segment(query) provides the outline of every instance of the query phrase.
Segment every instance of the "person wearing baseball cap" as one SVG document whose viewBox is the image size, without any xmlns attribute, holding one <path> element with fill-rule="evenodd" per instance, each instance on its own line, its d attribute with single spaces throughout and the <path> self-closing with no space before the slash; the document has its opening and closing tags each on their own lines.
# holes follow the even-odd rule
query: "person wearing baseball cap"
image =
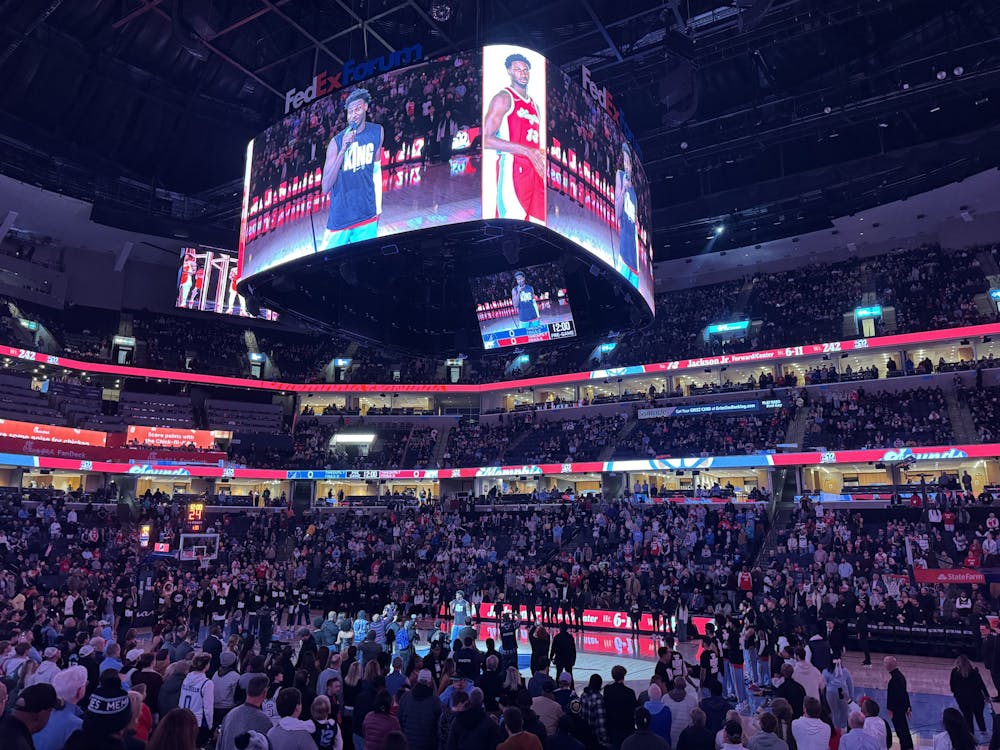
<svg viewBox="0 0 1000 750">
<path fill-rule="evenodd" d="M 87 687 L 87 673 L 85 667 L 74 665 L 58 672 L 52 679 L 51 683 L 62 705 L 53 711 L 45 728 L 33 736 L 35 750 L 61 750 L 70 736 L 82 727 L 83 710 L 77 705 L 84 698 Z"/>
<path fill-rule="evenodd" d="M 55 675 L 59 672 L 60 668 L 61 652 L 59 648 L 53 647 L 49 647 L 44 650 L 43 660 L 34 673 L 29 676 L 25 681 L 26 686 L 42 683 L 47 683 L 51 684 Z"/>
<path fill-rule="evenodd" d="M 434 688 L 435 681 L 431 670 L 423 669 L 418 672 L 417 683 L 412 690 L 404 693 L 400 699 L 398 713 L 398 717 L 402 730 L 409 743 L 410 750 L 436 750 L 438 724 L 443 708 Z"/>
<path fill-rule="evenodd" d="M 18 696 L 14 704 L 11 714 L 0 721 L 0 748 L 7 750 L 36 750 L 31 735 L 42 730 L 48 722 L 53 709 L 60 705 L 53 685 L 46 683 L 41 683 L 25 688 Z"/>
</svg>

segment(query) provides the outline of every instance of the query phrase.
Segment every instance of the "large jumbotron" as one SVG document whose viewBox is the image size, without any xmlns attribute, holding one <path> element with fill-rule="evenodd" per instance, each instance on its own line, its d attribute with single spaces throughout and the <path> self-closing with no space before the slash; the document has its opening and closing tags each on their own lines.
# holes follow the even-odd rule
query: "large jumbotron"
<svg viewBox="0 0 1000 750">
<path fill-rule="evenodd" d="M 513 45 L 499 45 L 422 61 L 314 99 L 253 140 L 248 147 L 240 249 L 240 292 L 260 305 L 332 330 L 345 330 L 392 347 L 454 355 L 476 346 L 477 322 L 487 349 L 634 328 L 649 321 L 653 312 L 649 187 L 641 164 L 614 117 L 576 83 L 532 50 Z M 413 127 L 413 90 L 446 90 L 447 110 L 432 134 Z M 516 273 L 534 277 L 517 284 Z"/>
<path fill-rule="evenodd" d="M 1000 311 L 1000 4 L 995 0 L 628 0 L 17 0 L 0 8 L 0 750 L 1000 750 Z"/>
</svg>

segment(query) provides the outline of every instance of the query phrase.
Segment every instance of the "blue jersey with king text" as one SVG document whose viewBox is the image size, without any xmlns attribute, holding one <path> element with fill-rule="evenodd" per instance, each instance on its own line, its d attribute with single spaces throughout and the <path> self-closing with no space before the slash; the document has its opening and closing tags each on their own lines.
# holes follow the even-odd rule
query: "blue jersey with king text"
<svg viewBox="0 0 1000 750">
<path fill-rule="evenodd" d="M 330 204 L 327 230 L 347 229 L 375 219 L 381 208 L 381 175 L 379 146 L 382 142 L 383 127 L 368 121 L 362 130 L 356 133 L 354 141 L 348 145 L 336 182 L 330 192 Z M 346 129 L 335 137 L 338 153 L 342 151 Z"/>
</svg>

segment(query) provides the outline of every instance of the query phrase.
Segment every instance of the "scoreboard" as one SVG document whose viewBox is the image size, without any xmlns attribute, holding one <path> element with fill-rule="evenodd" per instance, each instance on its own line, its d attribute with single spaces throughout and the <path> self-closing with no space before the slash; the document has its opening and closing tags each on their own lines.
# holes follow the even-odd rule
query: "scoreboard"
<svg viewBox="0 0 1000 750">
<path fill-rule="evenodd" d="M 542 322 L 535 322 L 512 328 L 483 333 L 483 341 L 485 349 L 495 349 L 515 345 L 519 345 L 567 338 L 575 336 L 575 322 L 571 319 L 546 323 Z"/>
</svg>

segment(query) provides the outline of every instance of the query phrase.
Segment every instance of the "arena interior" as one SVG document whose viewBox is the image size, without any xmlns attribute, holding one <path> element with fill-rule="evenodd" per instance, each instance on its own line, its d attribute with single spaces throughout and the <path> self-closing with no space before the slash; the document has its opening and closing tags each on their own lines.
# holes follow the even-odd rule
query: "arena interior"
<svg viewBox="0 0 1000 750">
<path fill-rule="evenodd" d="M 882 750 L 1000 750 L 1000 450 L 1000 7 L 990 0 L 630 0 L 7 0 L 0 16 L 0 750 Z"/>
</svg>

